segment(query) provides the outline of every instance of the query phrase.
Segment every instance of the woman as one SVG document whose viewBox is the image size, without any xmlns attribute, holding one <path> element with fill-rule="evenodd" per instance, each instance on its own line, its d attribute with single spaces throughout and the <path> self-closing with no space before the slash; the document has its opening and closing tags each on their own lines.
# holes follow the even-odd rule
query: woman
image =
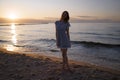
<svg viewBox="0 0 120 80">
<path fill-rule="evenodd" d="M 56 44 L 59 49 L 60 47 L 61 53 L 62 51 L 63 63 L 63 68 L 62 66 L 63 70 L 66 70 L 71 71 L 68 63 L 67 51 L 68 50 L 66 49 L 71 47 L 70 40 L 69 31 L 70 23 L 68 22 L 69 20 L 69 13 L 66 11 L 64 11 L 61 16 L 61 19 L 60 20 L 55 22 L 56 28 Z"/>
</svg>

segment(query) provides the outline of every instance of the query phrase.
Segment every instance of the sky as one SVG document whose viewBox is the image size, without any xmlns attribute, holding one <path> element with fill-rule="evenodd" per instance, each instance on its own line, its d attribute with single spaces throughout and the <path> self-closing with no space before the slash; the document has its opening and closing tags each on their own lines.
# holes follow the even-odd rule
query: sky
<svg viewBox="0 0 120 80">
<path fill-rule="evenodd" d="M 72 20 L 101 20 L 106 21 L 104 20 L 120 21 L 120 0 L 0 0 L 0 18 L 9 18 L 10 15 L 14 15 L 18 18 L 31 19 L 52 19 L 50 20 L 60 18 L 62 12 L 66 10 L 68 11 Z"/>
</svg>

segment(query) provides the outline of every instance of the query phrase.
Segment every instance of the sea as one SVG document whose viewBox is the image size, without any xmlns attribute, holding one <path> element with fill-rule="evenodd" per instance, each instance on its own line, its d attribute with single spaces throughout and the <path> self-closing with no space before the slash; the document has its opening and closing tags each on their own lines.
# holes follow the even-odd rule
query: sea
<svg viewBox="0 0 120 80">
<path fill-rule="evenodd" d="M 76 61 L 84 62 L 99 66 L 105 67 L 117 70 L 120 70 L 120 23 L 71 23 L 70 30 L 70 32 L 71 48 L 68 49 L 68 55 L 69 59 Z M 62 58 L 62 56 L 59 48 L 56 47 L 55 27 L 55 24 L 53 23 L 43 23 L 37 24 L 27 23 L 23 24 L 15 23 L 0 23 L 0 48 L 3 48 L 9 51 L 28 53 L 39 54 L 55 57 Z"/>
</svg>

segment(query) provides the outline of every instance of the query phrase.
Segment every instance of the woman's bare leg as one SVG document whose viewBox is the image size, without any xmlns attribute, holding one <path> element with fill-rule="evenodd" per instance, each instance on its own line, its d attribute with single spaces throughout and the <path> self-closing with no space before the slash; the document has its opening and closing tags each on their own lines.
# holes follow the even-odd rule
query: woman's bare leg
<svg viewBox="0 0 120 80">
<path fill-rule="evenodd" d="M 65 68 L 65 58 L 64 51 L 65 50 L 61 49 L 62 55 L 63 63 L 62 67 L 64 71 Z"/>
<path fill-rule="evenodd" d="M 63 69 L 65 69 L 65 65 L 67 69 L 70 69 L 69 66 L 67 54 L 67 49 L 61 49 L 62 53 L 63 61 Z"/>
</svg>

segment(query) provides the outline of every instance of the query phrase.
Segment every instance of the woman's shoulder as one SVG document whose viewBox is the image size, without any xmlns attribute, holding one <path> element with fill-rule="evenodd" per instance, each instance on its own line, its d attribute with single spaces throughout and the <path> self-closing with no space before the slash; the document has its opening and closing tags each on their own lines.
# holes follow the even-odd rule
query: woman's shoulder
<svg viewBox="0 0 120 80">
<path fill-rule="evenodd" d="M 55 22 L 56 25 L 62 25 L 62 24 L 67 26 L 70 27 L 70 23 L 68 22 L 66 22 L 66 23 L 58 20 L 58 21 Z"/>
<path fill-rule="evenodd" d="M 57 20 L 56 22 L 55 20 L 55 24 L 57 24 L 61 22 Z"/>
<path fill-rule="evenodd" d="M 66 23 L 69 28 L 71 26 L 69 22 Z"/>
</svg>

